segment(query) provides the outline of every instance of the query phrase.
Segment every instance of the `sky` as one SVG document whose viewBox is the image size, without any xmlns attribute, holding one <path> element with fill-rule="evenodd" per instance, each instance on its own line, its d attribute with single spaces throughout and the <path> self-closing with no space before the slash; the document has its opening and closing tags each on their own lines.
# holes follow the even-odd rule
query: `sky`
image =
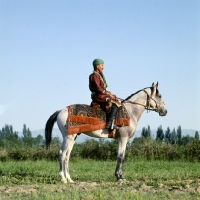
<svg viewBox="0 0 200 200">
<path fill-rule="evenodd" d="M 137 126 L 137 131 L 150 125 L 151 129 L 157 129 L 161 124 L 165 131 L 168 126 L 172 129 L 181 125 L 182 129 L 189 129 L 200 130 L 200 0 L 191 1 L 185 0 L 101 0 L 97 1 L 93 0 L 78 1 L 74 0 L 0 0 L 0 129 L 7 124 L 12 125 L 14 130 L 21 131 L 24 123 L 32 131 L 44 128 L 46 122 L 50 115 L 66 106 L 77 103 L 90 104 L 91 100 L 88 85 L 88 77 L 93 72 L 92 61 L 96 58 L 104 59 L 104 74 L 108 83 L 108 90 L 123 99 L 143 88 L 150 87 L 153 82 L 159 82 L 158 88 L 160 92 L 168 110 L 167 116 L 161 117 L 155 112 L 144 112 Z"/>
</svg>

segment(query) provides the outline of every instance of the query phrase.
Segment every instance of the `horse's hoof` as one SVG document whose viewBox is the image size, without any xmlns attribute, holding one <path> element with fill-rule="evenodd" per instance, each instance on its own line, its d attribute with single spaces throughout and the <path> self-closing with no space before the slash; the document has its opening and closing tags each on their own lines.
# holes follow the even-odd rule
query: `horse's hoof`
<svg viewBox="0 0 200 200">
<path fill-rule="evenodd" d="M 123 178 L 122 180 L 121 178 L 116 181 L 119 183 L 123 182 Z"/>
<path fill-rule="evenodd" d="M 65 179 L 61 179 L 61 182 L 66 184 L 67 182 L 67 180 Z"/>
<path fill-rule="evenodd" d="M 122 177 L 120 178 L 124 181 L 126 181 L 126 178 Z"/>
<path fill-rule="evenodd" d="M 117 179 L 117 182 L 122 183 L 120 182 L 125 182 L 127 180 L 123 177 L 121 177 Z"/>
</svg>

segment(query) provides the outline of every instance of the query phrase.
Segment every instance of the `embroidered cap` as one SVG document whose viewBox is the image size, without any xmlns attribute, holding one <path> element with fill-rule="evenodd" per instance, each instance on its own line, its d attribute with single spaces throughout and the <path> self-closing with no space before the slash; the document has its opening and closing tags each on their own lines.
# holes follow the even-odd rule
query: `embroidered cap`
<svg viewBox="0 0 200 200">
<path fill-rule="evenodd" d="M 95 66 L 100 64 L 104 64 L 104 61 L 100 59 L 95 59 L 92 64 L 93 64 L 93 67 L 95 67 Z"/>
</svg>

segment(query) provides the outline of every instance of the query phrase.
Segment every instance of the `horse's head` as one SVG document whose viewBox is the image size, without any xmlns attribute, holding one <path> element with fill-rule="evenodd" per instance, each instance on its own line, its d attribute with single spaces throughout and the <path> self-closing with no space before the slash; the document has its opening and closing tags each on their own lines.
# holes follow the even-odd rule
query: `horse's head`
<svg viewBox="0 0 200 200">
<path fill-rule="evenodd" d="M 162 99 L 162 95 L 159 93 L 158 88 L 158 81 L 156 85 L 153 83 L 152 82 L 151 91 L 151 98 L 149 102 L 150 106 L 157 112 L 158 112 L 160 116 L 166 116 L 167 112 L 167 110 L 163 100 Z"/>
</svg>

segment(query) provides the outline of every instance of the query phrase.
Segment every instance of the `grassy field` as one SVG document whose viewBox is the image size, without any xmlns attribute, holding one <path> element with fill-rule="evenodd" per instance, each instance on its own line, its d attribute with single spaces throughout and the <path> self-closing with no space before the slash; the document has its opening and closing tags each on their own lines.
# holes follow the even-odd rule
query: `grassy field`
<svg viewBox="0 0 200 200">
<path fill-rule="evenodd" d="M 121 183 L 116 183 L 114 173 L 116 162 L 112 161 L 101 161 L 78 159 L 70 162 L 70 174 L 75 183 L 71 184 L 64 184 L 60 182 L 60 178 L 58 175 L 58 162 L 40 161 L 0 162 L 0 199 L 57 199 L 92 200 L 117 199 L 121 200 L 128 199 L 200 199 L 200 163 L 188 162 L 147 161 L 128 161 L 124 163 L 124 175 L 127 180 Z"/>
</svg>

